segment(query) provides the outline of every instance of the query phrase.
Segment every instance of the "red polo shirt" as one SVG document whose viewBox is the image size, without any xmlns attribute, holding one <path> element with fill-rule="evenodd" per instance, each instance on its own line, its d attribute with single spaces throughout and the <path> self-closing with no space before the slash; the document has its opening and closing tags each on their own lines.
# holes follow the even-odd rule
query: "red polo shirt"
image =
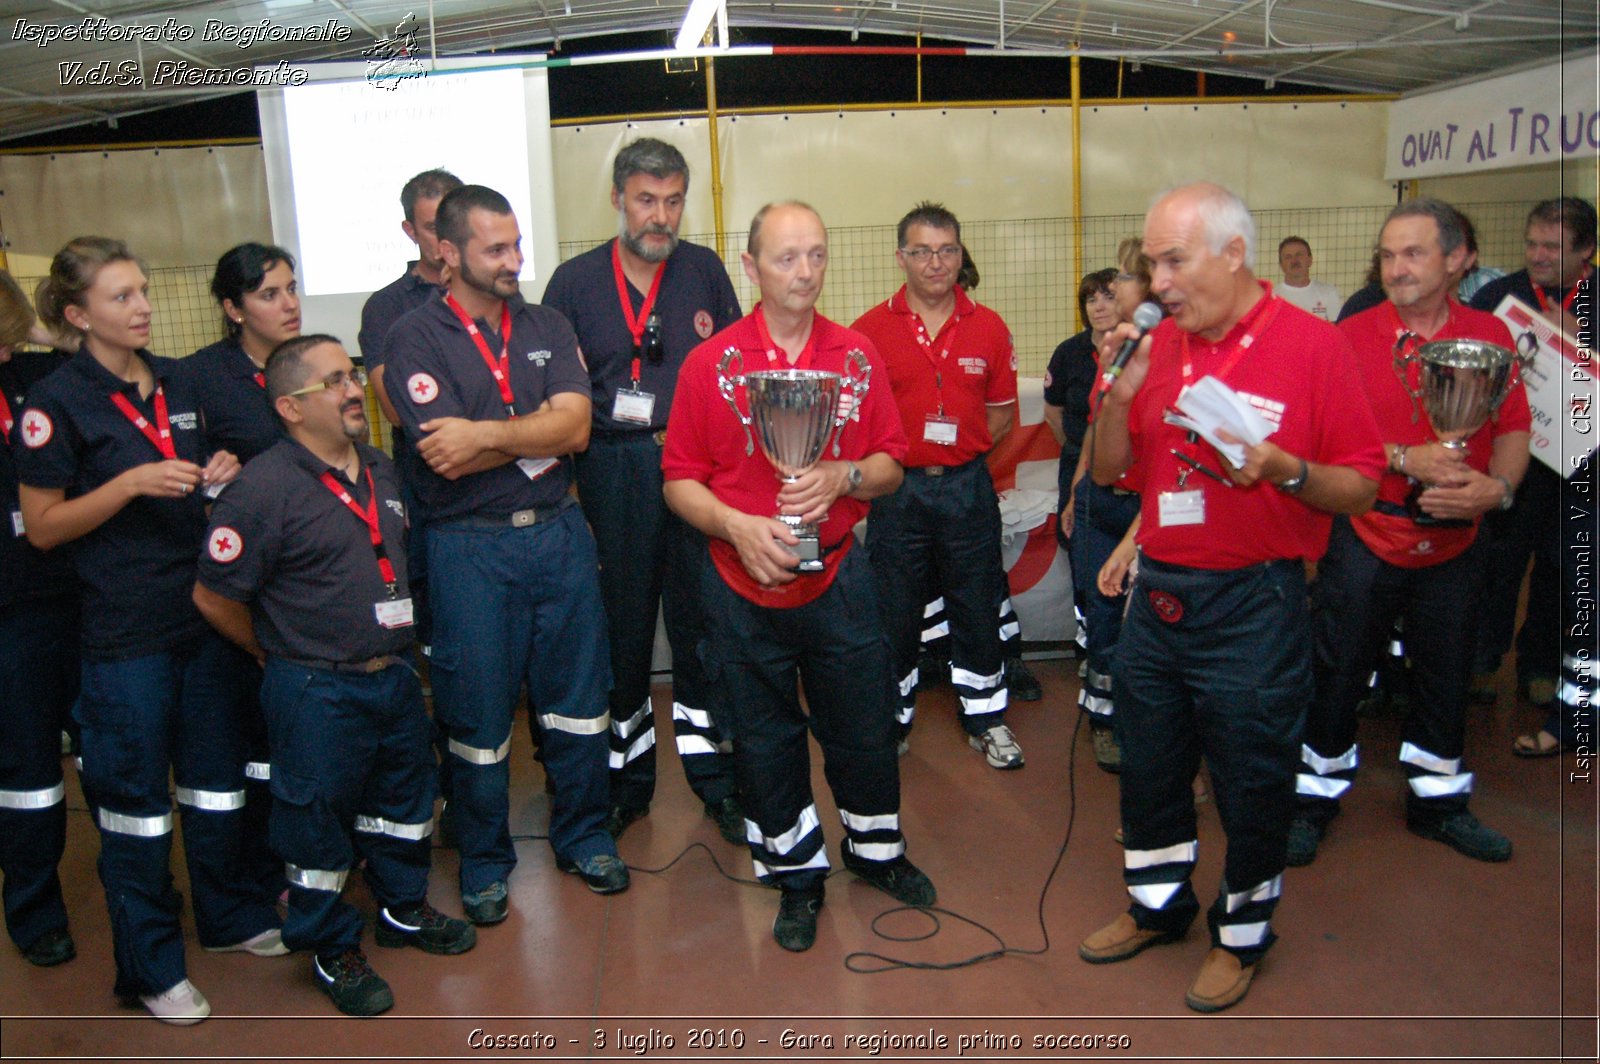
<svg viewBox="0 0 1600 1064">
<path fill-rule="evenodd" d="M 908 445 L 905 465 L 914 467 L 962 465 L 988 452 L 993 446 L 987 423 L 987 408 L 1017 401 L 1016 357 L 1010 331 L 997 313 L 972 301 L 962 289 L 954 289 L 956 309 L 931 341 L 923 322 L 908 304 L 904 285 L 895 294 L 863 315 L 852 328 L 869 337 L 883 357 Z M 927 418 L 940 412 L 942 402 L 943 415 L 957 420 L 957 435 L 953 445 L 926 440 Z"/>
<path fill-rule="evenodd" d="M 693 480 L 707 485 L 720 501 L 749 514 L 776 516 L 781 479 L 758 445 L 747 456 L 745 430 L 718 390 L 718 364 L 729 349 L 741 352 L 743 372 L 788 367 L 779 354 L 777 364 L 771 364 L 752 317 L 747 316 L 693 349 L 682 367 L 669 420 L 663 458 L 665 480 Z M 887 389 L 883 361 L 868 338 L 817 315 L 813 324 L 811 369 L 845 373 L 847 352 L 858 349 L 873 367 L 869 390 L 840 431 L 840 452 L 836 457 L 830 443 L 822 459 L 859 461 L 881 451 L 900 461 L 906 454 L 906 442 Z M 748 574 L 732 544 L 712 536 L 709 550 L 719 575 L 742 597 L 767 608 L 793 608 L 813 601 L 828 589 L 853 541 L 852 528 L 867 512 L 870 504 L 841 495 L 818 526 L 825 571 L 800 575 L 788 584 L 765 589 Z M 749 412 L 748 400 L 742 387 L 734 388 L 741 411 Z M 729 370 L 730 375 L 740 373 L 738 361 Z"/>
<path fill-rule="evenodd" d="M 1386 301 L 1338 324 L 1355 351 L 1359 373 L 1384 442 L 1415 446 L 1438 440 L 1419 400 L 1415 406 L 1394 368 L 1394 344 L 1406 330 L 1392 302 Z M 1399 567 L 1416 568 L 1439 564 L 1463 553 L 1477 535 L 1477 520 L 1469 527 L 1420 526 L 1407 517 L 1381 513 L 1375 509 L 1351 519 L 1358 537 L 1381 559 Z M 1495 438 L 1509 432 L 1528 431 L 1531 425 L 1530 408 L 1519 373 L 1497 412 L 1468 442 L 1467 465 L 1481 473 L 1487 473 Z M 1450 302 L 1447 323 L 1430 340 L 1465 338 L 1486 340 L 1514 351 L 1514 342 L 1506 326 L 1493 314 Z M 1413 483 L 1405 474 L 1385 471 L 1380 484 L 1379 500 L 1403 506 Z M 1407 367 L 1407 386 L 1419 387 L 1421 366 Z"/>
<path fill-rule="evenodd" d="M 1264 297 L 1217 345 L 1181 331 L 1170 318 L 1154 329 L 1149 374 L 1130 407 L 1129 426 L 1133 455 L 1141 470 L 1142 521 L 1137 543 L 1149 556 L 1166 563 L 1204 569 L 1228 570 L 1277 559 L 1318 559 L 1325 552 L 1332 516 L 1262 480 L 1247 488 L 1191 471 L 1184 488 L 1204 493 L 1204 523 L 1161 525 L 1160 495 L 1177 490 L 1180 471 L 1189 468 L 1171 453 L 1182 449 L 1225 478 L 1224 459 L 1204 441 L 1190 446 L 1183 429 L 1163 423 L 1163 415 L 1182 389 L 1185 337 L 1194 380 L 1216 375 L 1278 427 L 1269 438 L 1282 449 L 1309 462 L 1348 466 L 1376 482 L 1385 467 L 1382 441 L 1358 379 L 1348 343 L 1335 327 L 1271 295 L 1270 286 L 1263 285 Z"/>
</svg>

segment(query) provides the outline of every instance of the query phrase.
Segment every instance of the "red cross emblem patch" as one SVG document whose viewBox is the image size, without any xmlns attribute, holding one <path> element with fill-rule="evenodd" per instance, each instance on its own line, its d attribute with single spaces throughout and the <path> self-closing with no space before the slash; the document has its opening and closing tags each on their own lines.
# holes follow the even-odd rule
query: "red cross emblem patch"
<svg viewBox="0 0 1600 1064">
<path fill-rule="evenodd" d="M 438 396 L 438 385 L 434 378 L 426 373 L 415 373 L 407 380 L 407 390 L 413 401 L 419 404 L 431 403 Z"/>
<path fill-rule="evenodd" d="M 24 412 L 20 423 L 23 441 L 28 448 L 37 448 L 46 444 L 53 437 L 53 423 L 47 414 L 35 409 L 29 409 Z"/>
<path fill-rule="evenodd" d="M 713 332 L 714 322 L 710 314 L 702 308 L 695 313 L 693 322 L 696 333 L 703 339 L 709 338 Z"/>
<path fill-rule="evenodd" d="M 1149 592 L 1149 599 L 1152 607 L 1158 616 L 1167 623 L 1175 623 L 1182 619 L 1184 610 L 1181 601 L 1168 592 L 1157 590 Z"/>
<path fill-rule="evenodd" d="M 235 530 L 227 526 L 219 526 L 211 533 L 208 543 L 208 554 L 214 561 L 225 564 L 236 560 L 242 552 L 242 539 Z"/>
</svg>

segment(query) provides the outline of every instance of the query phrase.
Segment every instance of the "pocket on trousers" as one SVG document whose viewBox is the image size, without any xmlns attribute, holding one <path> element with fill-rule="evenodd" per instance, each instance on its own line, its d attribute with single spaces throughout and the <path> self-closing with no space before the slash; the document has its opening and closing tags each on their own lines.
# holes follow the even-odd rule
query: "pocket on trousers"
<svg viewBox="0 0 1600 1064">
<path fill-rule="evenodd" d="M 273 850 L 289 863 L 306 869 L 339 869 L 347 866 L 345 851 L 348 846 L 321 797 L 318 780 L 275 763 L 270 785 L 274 803 L 269 823 L 269 839 Z"/>
</svg>

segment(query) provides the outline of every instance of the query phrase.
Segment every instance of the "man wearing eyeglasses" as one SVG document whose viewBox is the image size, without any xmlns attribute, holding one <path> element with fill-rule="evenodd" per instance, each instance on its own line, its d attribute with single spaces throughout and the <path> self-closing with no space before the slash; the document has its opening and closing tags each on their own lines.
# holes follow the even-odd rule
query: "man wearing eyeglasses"
<svg viewBox="0 0 1600 1064">
<path fill-rule="evenodd" d="M 649 692 L 658 609 L 662 612 L 672 652 L 674 739 L 688 781 L 725 840 L 742 846 L 746 832 L 721 722 L 712 717 L 711 690 L 696 648 L 705 635 L 698 583 L 706 549 L 704 536 L 672 515 L 662 496 L 661 449 L 680 368 L 690 349 L 742 316 L 726 270 L 712 250 L 677 238 L 690 180 L 687 163 L 678 149 L 660 140 L 643 137 L 620 150 L 613 163 L 611 202 L 618 215 L 618 236 L 558 266 L 544 295 L 544 305 L 564 313 L 575 329 L 588 366 L 594 398 L 589 448 L 576 458 L 580 502 L 596 538 L 612 659 L 609 832 L 615 837 L 648 813 L 656 782 L 656 731 Z"/>
<path fill-rule="evenodd" d="M 312 977 L 342 1013 L 371 1016 L 393 1007 L 392 992 L 361 951 L 362 917 L 340 894 L 359 856 L 378 905 L 377 942 L 440 954 L 462 954 L 477 941 L 472 925 L 440 914 L 426 900 L 435 787 L 429 725 L 410 651 L 413 616 L 404 543 L 405 514 L 393 464 L 368 444 L 363 376 L 334 337 L 314 334 L 285 341 L 266 361 L 267 397 L 288 435 L 255 459 L 215 505 L 194 593 L 196 605 L 218 631 L 263 663 L 262 705 L 268 721 L 273 772 L 272 846 L 286 862 L 290 887 L 283 933 L 288 948 L 313 952 Z"/>
<path fill-rule="evenodd" d="M 523 263 L 520 229 L 508 201 L 493 189 L 469 184 L 442 197 L 435 222 L 450 278 L 447 293 L 407 314 L 390 332 L 385 363 L 390 396 L 426 467 L 415 486 L 429 517 L 428 543 L 434 622 L 431 676 L 439 715 L 448 733 L 463 908 L 474 924 L 496 924 L 508 917 L 508 877 L 517 860 L 509 830 L 508 765 L 513 713 L 524 685 L 543 734 L 543 766 L 553 793 L 548 833 L 558 869 L 577 874 L 598 894 L 626 890 L 629 876 L 606 830 L 609 658 L 594 539 L 572 497 L 569 456 L 586 447 L 591 423 L 590 382 L 572 328 L 560 313 L 523 301 L 516 282 Z"/>
<path fill-rule="evenodd" d="M 959 220 L 939 203 L 921 202 L 898 222 L 896 259 L 907 280 L 897 293 L 862 316 L 853 327 L 872 339 L 885 359 L 892 391 L 909 444 L 904 479 L 898 490 L 873 501 L 866 542 L 875 573 L 900 694 L 898 715 L 903 745 L 913 724 L 924 604 L 942 595 L 950 630 L 952 683 L 960 699 L 960 721 L 972 747 L 995 769 L 1020 769 L 1025 760 L 1006 718 L 1007 688 L 995 607 L 1004 598 L 1000 509 L 984 456 L 1013 423 L 1017 397 L 1016 360 L 1011 334 L 997 313 L 972 301 L 956 284 L 963 260 Z"/>
<path fill-rule="evenodd" d="M 1316 698 L 1308 712 L 1301 768 L 1297 777 L 1298 810 L 1289 835 L 1288 864 L 1310 864 L 1358 769 L 1357 708 L 1388 642 L 1395 617 L 1402 617 L 1412 693 L 1398 756 L 1407 777 L 1406 820 L 1409 830 L 1481 861 L 1505 861 L 1513 852 L 1509 838 L 1479 822 L 1468 809 L 1475 774 L 1464 770 L 1465 715 L 1478 617 L 1475 609 L 1486 572 L 1487 544 L 1478 529 L 1483 515 L 1508 509 L 1528 466 L 1531 416 L 1520 378 L 1461 450 L 1441 443 L 1421 408 L 1424 368 L 1418 363 L 1396 366 L 1425 342 L 1477 338 L 1513 350 L 1511 333 L 1492 313 L 1462 306 L 1452 298 L 1468 248 L 1459 213 L 1441 200 L 1425 197 L 1395 206 L 1381 228 L 1378 244 L 1386 301 L 1338 324 L 1352 346 L 1367 395 L 1384 438 L 1388 468 L 1371 511 L 1336 519 L 1314 590 Z"/>
</svg>

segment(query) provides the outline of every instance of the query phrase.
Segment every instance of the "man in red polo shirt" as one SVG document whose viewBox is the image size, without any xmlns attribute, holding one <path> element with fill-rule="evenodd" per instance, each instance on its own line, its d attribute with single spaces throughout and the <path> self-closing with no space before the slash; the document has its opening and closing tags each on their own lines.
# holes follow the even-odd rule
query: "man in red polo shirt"
<svg viewBox="0 0 1600 1064">
<path fill-rule="evenodd" d="M 1459 214 L 1443 201 L 1423 197 L 1392 209 L 1380 233 L 1381 278 L 1388 300 L 1339 324 L 1355 351 L 1360 375 L 1384 439 L 1388 466 L 1372 511 L 1336 521 L 1314 592 L 1317 697 L 1309 711 L 1297 785 L 1298 811 L 1290 833 L 1288 864 L 1309 864 L 1358 767 L 1356 704 L 1365 696 L 1368 677 L 1380 659 L 1395 617 L 1401 616 L 1414 688 L 1398 754 L 1408 776 L 1407 827 L 1481 861 L 1506 861 L 1513 850 L 1507 837 L 1479 823 L 1467 809 L 1474 776 L 1462 768 L 1464 721 L 1478 618 L 1475 608 L 1486 573 L 1485 544 L 1477 531 L 1483 513 L 1508 508 L 1528 465 L 1530 412 L 1520 377 L 1463 453 L 1443 447 L 1411 393 L 1421 387 L 1421 365 L 1408 365 L 1404 384 L 1396 373 L 1395 356 L 1428 341 L 1470 337 L 1513 348 L 1509 330 L 1494 315 L 1462 306 L 1450 298 L 1467 252 Z M 1417 482 L 1427 486 L 1410 510 L 1406 502 Z"/>
<path fill-rule="evenodd" d="M 941 204 L 922 202 L 898 222 L 896 259 L 907 280 L 900 290 L 862 316 L 853 327 L 871 339 L 882 355 L 908 444 L 905 479 L 898 490 L 873 501 L 866 543 L 875 573 L 900 696 L 898 715 L 903 739 L 912 725 L 918 681 L 918 655 L 925 603 L 943 596 L 951 639 L 951 678 L 960 700 L 962 724 L 970 743 L 996 769 L 1022 768 L 1023 753 L 1005 719 L 1007 696 L 1002 648 L 994 608 L 1004 595 L 999 506 L 984 456 L 1014 420 L 1017 396 L 1016 361 L 1010 332 L 998 314 L 973 302 L 956 283 L 963 257 L 959 221 Z"/>
<path fill-rule="evenodd" d="M 1227 845 L 1221 891 L 1207 914 L 1212 947 L 1184 1000 L 1195 1011 L 1215 1012 L 1241 1001 L 1274 937 L 1270 920 L 1281 893 L 1285 841 L 1294 810 L 1294 779 L 1305 707 L 1313 694 L 1304 565 L 1324 552 L 1333 513 L 1361 512 L 1371 505 L 1384 464 L 1380 438 L 1355 374 L 1349 346 L 1334 327 L 1278 299 L 1252 272 L 1254 223 L 1239 197 L 1213 184 L 1180 187 L 1159 198 L 1146 217 L 1142 247 L 1151 264 L 1152 292 L 1171 315 L 1144 339 L 1098 409 L 1093 477 L 1105 485 L 1133 468 L 1141 494 L 1140 561 L 1118 647 L 1114 679 L 1122 758 L 1123 878 L 1132 901 L 1128 910 L 1081 942 L 1078 953 L 1089 963 L 1111 963 L 1183 937 L 1200 907 L 1190 881 L 1199 846 L 1191 785 L 1202 755 L 1209 764 Z M 1208 376 L 1219 380 L 1273 425 L 1269 437 L 1244 450 L 1240 467 L 1165 417 L 1184 388 Z M 1106 360 L 1137 330 L 1123 324 L 1101 344 Z"/>
<path fill-rule="evenodd" d="M 708 670 L 734 727 L 736 777 L 745 802 L 746 830 L 758 878 L 783 892 L 773 936 L 784 949 L 802 952 L 813 944 L 830 861 L 810 785 L 807 715 L 797 685 L 804 682 L 810 727 L 824 752 L 826 774 L 846 830 L 843 863 L 859 877 L 908 905 L 932 905 L 937 897 L 929 878 L 907 860 L 900 826 L 893 684 L 870 567 L 853 547 L 852 526 L 865 515 L 868 501 L 899 487 L 906 447 L 877 353 L 869 339 L 815 314 L 828 260 L 827 234 L 819 215 L 805 204 L 788 202 L 765 206 L 754 217 L 742 266 L 762 297 L 752 313 L 693 349 L 680 371 L 663 454 L 664 494 L 673 512 L 709 537 L 713 571 L 703 580 L 709 629 Z M 720 394 L 721 361 L 733 353 L 727 376 L 762 370 L 815 370 L 850 375 L 857 355 L 871 367 L 869 388 L 859 403 L 851 403 L 835 449 L 793 483 L 784 483 Z M 818 526 L 822 572 L 798 573 L 797 538 L 775 515 L 780 512 Z M 733 388 L 741 411 L 750 409 L 743 387 Z"/>
</svg>

